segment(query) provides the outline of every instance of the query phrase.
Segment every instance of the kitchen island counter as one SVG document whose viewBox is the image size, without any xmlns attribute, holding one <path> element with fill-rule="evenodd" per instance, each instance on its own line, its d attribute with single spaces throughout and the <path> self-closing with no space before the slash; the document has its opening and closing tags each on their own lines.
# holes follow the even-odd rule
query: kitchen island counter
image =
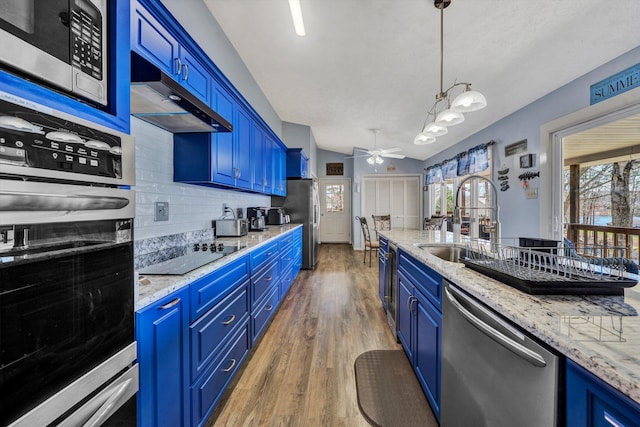
<svg viewBox="0 0 640 427">
<path fill-rule="evenodd" d="M 169 294 L 188 285 L 198 279 L 205 276 L 239 258 L 246 255 L 251 251 L 284 234 L 302 226 L 301 224 L 287 224 L 280 226 L 270 226 L 268 230 L 259 232 L 250 232 L 246 235 L 241 237 L 221 237 L 216 239 L 216 243 L 222 243 L 226 246 L 243 246 L 245 247 L 231 254 L 182 275 L 153 275 L 147 274 L 141 275 L 135 287 L 136 298 L 135 305 L 136 311 L 155 302 Z"/>
<path fill-rule="evenodd" d="M 419 244 L 464 244 L 464 239 L 445 231 L 393 230 L 379 232 L 400 248 L 414 256 L 475 297 L 540 340 L 572 360 L 640 404 L 640 285 L 625 289 L 624 296 L 594 296 L 530 295 L 467 268 L 462 264 L 445 261 L 419 248 Z"/>
</svg>

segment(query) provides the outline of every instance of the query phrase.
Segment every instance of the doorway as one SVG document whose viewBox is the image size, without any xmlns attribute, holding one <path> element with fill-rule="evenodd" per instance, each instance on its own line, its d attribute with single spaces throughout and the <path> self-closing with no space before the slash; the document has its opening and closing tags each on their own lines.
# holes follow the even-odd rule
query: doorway
<svg viewBox="0 0 640 427">
<path fill-rule="evenodd" d="M 351 225 L 350 221 L 351 213 L 351 187 L 350 179 L 346 178 L 319 178 L 319 184 L 321 216 L 320 225 L 320 241 L 324 243 L 351 243 Z"/>
<path fill-rule="evenodd" d="M 617 96 L 542 125 L 540 131 L 541 150 L 540 163 L 540 229 L 542 237 L 550 238 L 556 240 L 562 240 L 564 234 L 565 216 L 565 192 L 563 186 L 566 166 L 564 160 L 573 157 L 573 163 L 580 163 L 592 154 L 578 152 L 578 147 L 594 146 L 590 144 L 577 144 L 573 147 L 566 147 L 570 150 L 566 154 L 564 140 L 574 135 L 623 119 L 640 114 L 640 105 L 638 101 L 639 89 L 635 89 Z M 614 148 L 610 139 L 599 144 L 600 147 Z M 628 151 L 625 155 L 630 159 Z M 575 151 L 572 155 L 571 149 Z"/>
</svg>

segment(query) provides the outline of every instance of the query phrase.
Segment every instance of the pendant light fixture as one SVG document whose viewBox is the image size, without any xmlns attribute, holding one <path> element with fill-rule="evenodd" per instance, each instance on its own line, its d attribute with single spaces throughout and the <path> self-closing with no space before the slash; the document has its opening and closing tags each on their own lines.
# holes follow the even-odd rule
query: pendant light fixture
<svg viewBox="0 0 640 427">
<path fill-rule="evenodd" d="M 443 67 L 444 45 L 443 41 L 444 37 L 444 9 L 450 5 L 451 0 L 434 0 L 434 6 L 440 10 L 440 92 L 435 95 L 436 100 L 431 109 L 429 110 L 421 131 L 414 139 L 414 144 L 419 145 L 423 145 L 432 143 L 436 141 L 436 137 L 447 134 L 449 126 L 453 126 L 462 123 L 466 117 L 461 113 L 476 111 L 486 107 L 487 103 L 485 97 L 479 92 L 471 90 L 471 83 L 465 82 L 454 82 L 452 86 L 445 90 L 443 88 Z M 460 89 L 464 85 L 464 89 L 451 103 L 451 98 L 455 89 Z M 446 102 L 446 108 L 444 106 L 443 102 Z"/>
</svg>

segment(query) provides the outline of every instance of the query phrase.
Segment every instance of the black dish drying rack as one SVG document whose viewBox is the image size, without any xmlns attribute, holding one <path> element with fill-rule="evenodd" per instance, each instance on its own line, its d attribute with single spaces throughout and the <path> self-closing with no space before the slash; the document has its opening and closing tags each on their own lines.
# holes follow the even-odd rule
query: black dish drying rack
<svg viewBox="0 0 640 427">
<path fill-rule="evenodd" d="M 624 295 L 624 289 L 636 285 L 638 281 L 625 273 L 621 257 L 619 264 L 615 262 L 605 265 L 594 261 L 586 262 L 583 257 L 578 258 L 567 255 L 564 247 L 550 248 L 537 248 L 496 244 L 476 240 L 466 243 L 466 252 L 460 260 L 467 267 L 529 294 L 544 295 Z"/>
</svg>

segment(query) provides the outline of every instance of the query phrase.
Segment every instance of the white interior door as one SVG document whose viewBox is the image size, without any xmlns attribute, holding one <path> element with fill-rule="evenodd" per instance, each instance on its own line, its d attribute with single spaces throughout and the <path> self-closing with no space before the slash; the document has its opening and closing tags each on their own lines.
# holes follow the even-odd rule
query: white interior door
<svg viewBox="0 0 640 427">
<path fill-rule="evenodd" d="M 350 180 L 345 178 L 320 178 L 320 187 L 319 191 L 321 215 L 320 228 L 320 241 L 324 243 L 349 243 L 351 240 L 351 195 Z"/>
</svg>

